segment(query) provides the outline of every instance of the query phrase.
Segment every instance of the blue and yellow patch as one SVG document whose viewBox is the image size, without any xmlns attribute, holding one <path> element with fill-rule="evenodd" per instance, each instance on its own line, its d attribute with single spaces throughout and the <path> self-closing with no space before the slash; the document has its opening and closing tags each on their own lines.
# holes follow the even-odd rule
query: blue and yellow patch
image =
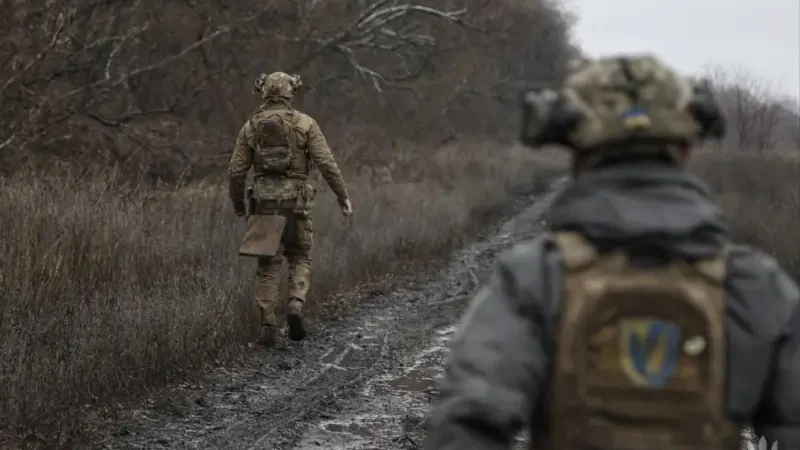
<svg viewBox="0 0 800 450">
<path fill-rule="evenodd" d="M 677 366 L 680 331 L 679 326 L 673 322 L 645 319 L 629 319 L 621 321 L 620 328 L 622 368 L 634 383 L 640 386 L 655 388 L 663 386 L 673 375 Z"/>
<path fill-rule="evenodd" d="M 651 124 L 651 120 L 644 109 L 640 107 L 631 107 L 622 114 L 623 121 L 626 128 L 631 129 L 637 129 L 648 128 Z"/>
</svg>

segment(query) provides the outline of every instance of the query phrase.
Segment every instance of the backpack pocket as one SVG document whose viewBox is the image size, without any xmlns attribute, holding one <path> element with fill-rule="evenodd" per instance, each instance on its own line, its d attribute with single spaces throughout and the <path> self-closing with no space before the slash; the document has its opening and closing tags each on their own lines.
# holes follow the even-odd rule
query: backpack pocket
<svg viewBox="0 0 800 450">
<path fill-rule="evenodd" d="M 265 175 L 287 175 L 291 168 L 292 158 L 292 147 L 290 135 L 293 131 L 290 124 L 279 111 L 271 114 L 254 118 L 253 123 L 255 149 L 254 156 L 254 165 L 257 171 Z"/>
<path fill-rule="evenodd" d="M 298 199 L 295 211 L 296 215 L 307 217 L 311 215 L 314 207 L 317 194 L 317 190 L 315 186 L 309 182 L 305 181 L 300 184 Z"/>
</svg>

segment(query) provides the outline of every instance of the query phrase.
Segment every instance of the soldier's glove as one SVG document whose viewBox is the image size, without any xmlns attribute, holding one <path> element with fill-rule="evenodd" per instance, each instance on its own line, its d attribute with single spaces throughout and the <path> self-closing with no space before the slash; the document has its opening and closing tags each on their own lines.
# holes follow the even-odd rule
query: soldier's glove
<svg viewBox="0 0 800 450">
<path fill-rule="evenodd" d="M 245 177 L 238 177 L 234 178 L 231 178 L 229 182 L 229 196 L 232 202 L 236 215 L 241 217 L 246 215 L 246 210 L 244 198 L 246 179 Z"/>
</svg>

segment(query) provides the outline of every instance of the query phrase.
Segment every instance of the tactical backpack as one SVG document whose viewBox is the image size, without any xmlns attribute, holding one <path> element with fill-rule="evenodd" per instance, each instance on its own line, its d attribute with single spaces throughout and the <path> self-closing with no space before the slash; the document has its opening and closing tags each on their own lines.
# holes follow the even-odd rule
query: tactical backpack
<svg viewBox="0 0 800 450">
<path fill-rule="evenodd" d="M 733 450 L 739 448 L 739 429 L 724 418 L 724 405 L 727 363 L 724 326 L 726 249 L 713 259 L 694 262 L 673 260 L 659 267 L 635 268 L 624 248 L 601 253 L 579 233 L 559 232 L 552 236 L 563 257 L 564 281 L 561 315 L 557 330 L 554 361 L 547 409 L 548 429 L 537 443 L 542 447 L 557 450 Z"/>
<path fill-rule="evenodd" d="M 294 110 L 289 109 L 267 110 L 258 112 L 249 120 L 254 133 L 255 152 L 254 157 L 254 168 L 257 174 L 262 175 L 284 176 L 288 174 L 292 166 L 292 158 L 297 149 L 296 136 L 293 127 Z"/>
</svg>

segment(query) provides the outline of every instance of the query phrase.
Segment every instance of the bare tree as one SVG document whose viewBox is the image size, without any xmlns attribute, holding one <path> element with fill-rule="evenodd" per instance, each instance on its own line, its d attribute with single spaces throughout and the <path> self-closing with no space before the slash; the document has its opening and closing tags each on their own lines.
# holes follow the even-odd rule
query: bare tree
<svg viewBox="0 0 800 450">
<path fill-rule="evenodd" d="M 480 0 L 237 0 L 235 7 L 226 0 L 184 0 L 172 2 L 149 0 L 0 0 L 2 10 L 15 12 L 0 16 L 0 96 L 4 107 L 0 128 L 0 160 L 5 171 L 27 162 L 48 162 L 56 159 L 129 166 L 134 170 L 161 172 L 171 167 L 181 174 L 188 166 L 199 172 L 212 170 L 223 161 L 215 156 L 229 147 L 232 137 L 257 101 L 250 92 L 253 78 L 261 71 L 282 70 L 301 73 L 309 88 L 299 101 L 316 115 L 329 118 L 330 126 L 350 124 L 356 118 L 383 119 L 395 135 L 417 136 L 434 141 L 462 132 L 500 132 L 507 123 L 508 106 L 497 106 L 526 76 L 557 77 L 563 53 L 569 51 L 568 25 L 547 0 L 503 3 Z M 474 111 L 488 112 L 478 121 Z"/>
<path fill-rule="evenodd" d="M 798 120 L 797 114 L 790 109 L 784 99 L 773 86 L 742 69 L 727 70 L 717 67 L 707 71 L 707 76 L 720 91 L 720 99 L 726 113 L 730 126 L 730 137 L 726 144 L 744 150 L 754 150 L 760 152 L 769 151 L 788 144 L 791 140 L 792 123 Z"/>
</svg>

